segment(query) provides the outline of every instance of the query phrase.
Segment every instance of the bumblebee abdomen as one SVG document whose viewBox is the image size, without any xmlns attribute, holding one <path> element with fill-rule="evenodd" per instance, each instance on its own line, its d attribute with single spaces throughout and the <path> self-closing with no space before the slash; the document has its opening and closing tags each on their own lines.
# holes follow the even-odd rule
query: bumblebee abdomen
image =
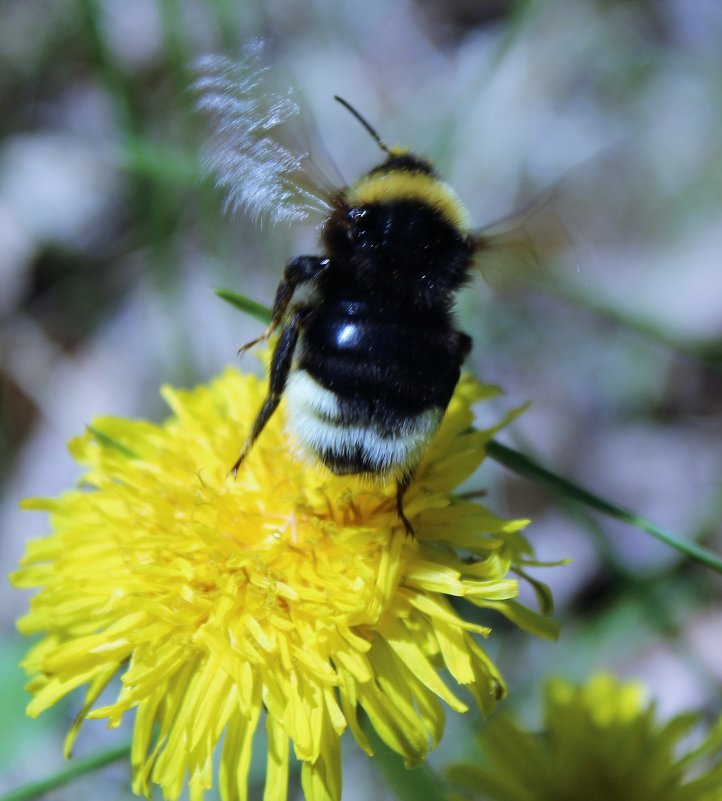
<svg viewBox="0 0 722 801">
<path fill-rule="evenodd" d="M 303 332 L 298 365 L 312 376 L 319 385 L 337 394 L 349 406 L 377 418 L 388 410 L 407 415 L 419 414 L 433 406 L 446 408 L 460 374 L 460 365 L 464 355 L 459 353 L 459 334 L 453 329 L 444 314 L 434 319 L 405 319 L 396 311 L 388 318 L 363 303 L 350 301 L 328 304 L 310 320 Z"/>
<path fill-rule="evenodd" d="M 375 414 L 368 414 L 372 405 L 356 398 L 336 394 L 322 385 L 305 370 L 296 370 L 291 374 L 286 389 L 288 429 L 301 451 L 318 459 L 336 474 L 372 474 L 382 476 L 403 476 L 411 473 L 417 465 L 439 426 L 445 410 L 438 406 L 431 406 L 417 413 L 403 412 L 379 402 L 373 405 Z"/>
<path fill-rule="evenodd" d="M 301 449 L 312 454 L 337 474 L 360 473 L 403 476 L 412 473 L 438 428 L 460 375 L 460 365 L 466 353 L 466 338 L 440 319 L 426 326 L 381 317 L 365 303 L 340 302 L 327 305 L 309 320 L 302 334 L 298 361 L 286 388 L 288 426 Z"/>
</svg>

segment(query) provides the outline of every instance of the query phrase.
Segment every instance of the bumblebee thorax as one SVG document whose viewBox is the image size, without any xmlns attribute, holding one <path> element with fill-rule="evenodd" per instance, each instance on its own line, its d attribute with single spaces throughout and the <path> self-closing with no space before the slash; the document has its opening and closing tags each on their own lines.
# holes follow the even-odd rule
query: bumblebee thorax
<svg viewBox="0 0 722 801">
<path fill-rule="evenodd" d="M 388 159 L 363 177 L 345 192 L 345 200 L 351 208 L 382 204 L 390 204 L 412 202 L 429 206 L 460 235 L 466 235 L 469 229 L 469 219 L 465 208 L 455 192 L 448 184 L 441 180 L 427 161 L 400 148 L 390 148 Z"/>
</svg>

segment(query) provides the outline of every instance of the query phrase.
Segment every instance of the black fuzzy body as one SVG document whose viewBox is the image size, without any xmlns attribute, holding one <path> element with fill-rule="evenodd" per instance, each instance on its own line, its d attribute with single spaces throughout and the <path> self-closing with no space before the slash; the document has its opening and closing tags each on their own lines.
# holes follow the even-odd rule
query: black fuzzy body
<svg viewBox="0 0 722 801">
<path fill-rule="evenodd" d="M 388 158 L 352 188 L 330 199 L 331 211 L 322 230 L 323 255 L 298 257 L 288 262 L 275 296 L 270 327 L 260 340 L 282 325 L 282 331 L 272 355 L 268 393 L 232 471 L 236 473 L 284 395 L 286 399 L 286 424 L 299 450 L 321 461 L 335 474 L 357 474 L 396 479 L 396 510 L 408 534 L 414 531 L 403 510 L 403 497 L 427 447 L 437 431 L 458 382 L 462 364 L 471 347 L 470 337 L 456 329 L 453 313 L 454 296 L 468 278 L 477 242 L 463 230 L 463 211 L 452 191 L 438 179 L 429 163 L 407 152 L 388 150 Z M 291 304 L 296 289 L 303 286 L 308 290 L 306 300 Z"/>
<path fill-rule="evenodd" d="M 409 453 L 393 455 L 392 443 L 400 451 L 399 443 L 409 437 L 431 439 L 459 381 L 461 365 L 470 348 L 470 339 L 456 329 L 452 312 L 454 294 L 466 281 L 473 251 L 472 244 L 433 207 L 419 200 L 400 200 L 361 207 L 350 207 L 341 199 L 324 227 L 322 238 L 327 262 L 312 283 L 312 300 L 301 307 L 299 343 L 292 370 L 305 372 L 318 387 L 334 395 L 338 405 L 332 414 L 316 408 L 314 425 L 360 432 L 356 445 L 345 436 L 307 436 L 305 446 L 333 471 L 340 474 L 352 473 L 410 475 L 419 459 L 420 449 L 414 446 Z M 303 426 L 309 425 L 307 416 L 296 428 L 296 438 L 304 440 Z"/>
</svg>

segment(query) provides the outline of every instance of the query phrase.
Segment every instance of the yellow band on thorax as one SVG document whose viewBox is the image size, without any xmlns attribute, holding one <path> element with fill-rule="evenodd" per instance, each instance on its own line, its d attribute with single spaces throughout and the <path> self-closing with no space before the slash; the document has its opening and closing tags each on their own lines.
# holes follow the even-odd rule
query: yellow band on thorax
<svg viewBox="0 0 722 801">
<path fill-rule="evenodd" d="M 401 169 L 367 175 L 348 190 L 348 201 L 353 205 L 363 205 L 408 200 L 416 200 L 427 204 L 439 212 L 445 220 L 462 233 L 468 231 L 470 223 L 465 208 L 452 188 L 444 182 L 432 176 L 419 172 Z"/>
</svg>

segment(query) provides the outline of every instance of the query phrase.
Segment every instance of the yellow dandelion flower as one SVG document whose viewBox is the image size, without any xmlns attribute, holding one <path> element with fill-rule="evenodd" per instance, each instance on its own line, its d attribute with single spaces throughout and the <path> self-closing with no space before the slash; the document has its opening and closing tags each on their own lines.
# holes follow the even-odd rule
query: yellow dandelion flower
<svg viewBox="0 0 722 801">
<path fill-rule="evenodd" d="M 502 678 L 474 635 L 487 636 L 490 629 L 461 617 L 449 599 L 462 598 L 483 609 L 497 610 L 528 630 L 552 636 L 553 624 L 513 600 L 519 588 L 508 572 L 532 559 L 530 548 L 520 532 L 527 521 L 501 521 L 479 504 L 453 496 L 454 488 L 478 467 L 491 431 L 472 431 L 472 404 L 495 393 L 467 377 L 462 380 L 428 456 L 406 498 L 406 513 L 415 524 L 416 538 L 407 537 L 395 512 L 394 489 L 352 477 L 338 477 L 292 457 L 283 427 L 283 405 L 271 421 L 235 480 L 228 474 L 239 443 L 266 392 L 264 382 L 229 370 L 210 384 L 191 391 L 162 390 L 174 415 L 162 425 L 112 418 L 97 419 L 85 435 L 70 442 L 71 455 L 86 469 L 81 486 L 54 499 L 31 500 L 25 507 L 49 511 L 53 533 L 30 544 L 13 584 L 40 590 L 18 627 L 25 634 L 45 633 L 25 661 L 33 697 L 27 712 L 34 717 L 76 688 L 85 686 L 85 700 L 65 744 L 68 754 L 83 718 L 105 719 L 116 728 L 127 711 L 135 710 L 132 762 L 134 792 L 148 795 L 152 782 L 161 786 L 166 799 L 177 799 L 187 781 L 194 800 L 213 784 L 213 751 L 222 742 L 218 782 L 223 800 L 245 799 L 253 736 L 264 710 L 268 741 L 265 800 L 285 799 L 291 745 L 302 766 L 302 781 L 307 800 L 339 799 L 341 786 L 340 735 L 348 727 L 364 751 L 372 752 L 358 717 L 361 709 L 382 740 L 413 765 L 443 736 L 444 703 L 459 713 L 468 708 L 452 684 L 465 686 L 485 713 L 505 691 Z M 119 671 L 122 683 L 114 702 L 97 708 L 98 697 Z"/>
<path fill-rule="evenodd" d="M 581 687 L 560 679 L 551 680 L 545 691 L 543 731 L 537 734 L 526 731 L 509 713 L 494 717 L 479 734 L 478 743 L 483 759 L 479 764 L 459 764 L 449 770 L 450 779 L 464 789 L 463 798 L 496 801 L 608 801 L 718 801 L 722 798 L 722 720 L 692 747 L 688 736 L 700 723 L 700 715 L 692 713 L 681 714 L 663 724 L 656 719 L 654 704 L 647 702 L 644 686 L 635 682 L 624 683 L 604 672 L 595 675 Z M 688 743 L 686 750 L 680 750 L 680 742 Z"/>
</svg>

